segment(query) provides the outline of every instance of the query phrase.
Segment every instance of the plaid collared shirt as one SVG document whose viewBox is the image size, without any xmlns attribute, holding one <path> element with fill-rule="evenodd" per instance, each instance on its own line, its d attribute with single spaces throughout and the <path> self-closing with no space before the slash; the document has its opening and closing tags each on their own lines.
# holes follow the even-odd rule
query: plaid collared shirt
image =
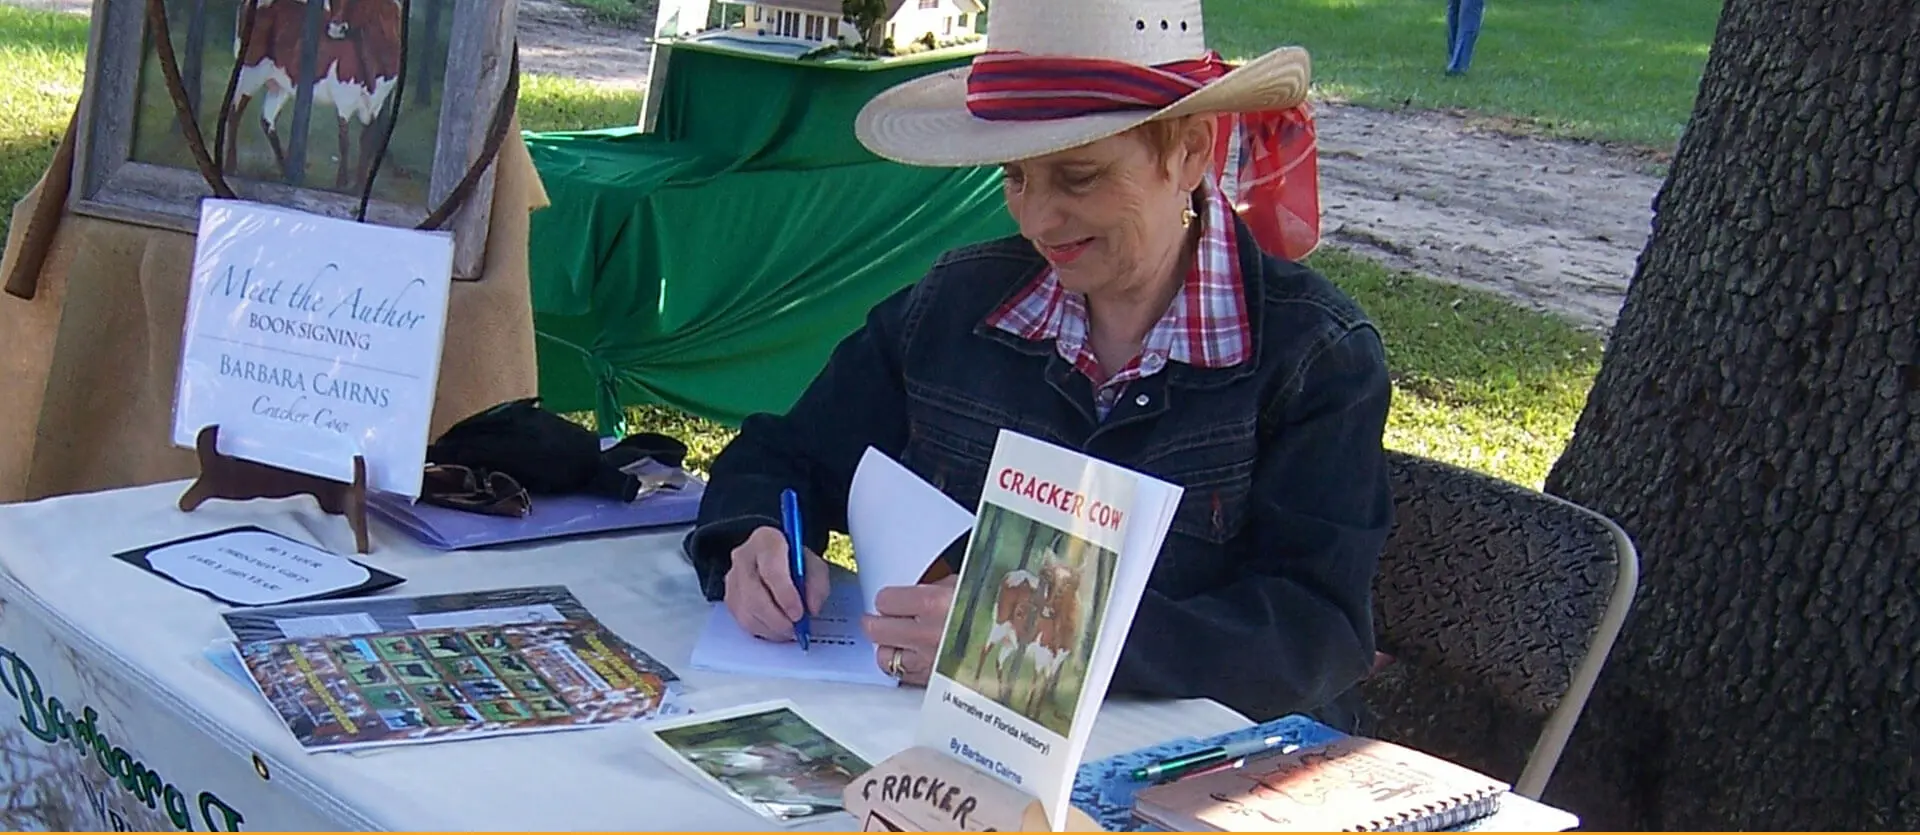
<svg viewBox="0 0 1920 835">
<path fill-rule="evenodd" d="M 1066 291 L 1052 267 L 988 318 L 989 324 L 1025 339 L 1036 341 L 1055 340 L 1057 352 L 1095 384 L 1097 410 L 1103 421 L 1129 382 L 1156 374 L 1169 360 L 1199 367 L 1230 367 L 1249 358 L 1250 332 L 1230 208 L 1210 178 L 1201 190 L 1204 205 L 1199 214 L 1202 230 L 1188 277 L 1165 313 L 1144 338 L 1141 353 L 1112 376 L 1104 379 L 1089 341 L 1087 313 L 1084 296 Z"/>
</svg>

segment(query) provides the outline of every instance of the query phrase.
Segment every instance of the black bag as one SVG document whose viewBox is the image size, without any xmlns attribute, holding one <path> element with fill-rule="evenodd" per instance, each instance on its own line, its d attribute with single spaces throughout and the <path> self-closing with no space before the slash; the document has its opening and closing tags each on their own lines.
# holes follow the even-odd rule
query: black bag
<svg viewBox="0 0 1920 835">
<path fill-rule="evenodd" d="M 585 494 L 630 501 L 638 494 L 640 481 L 602 458 L 598 437 L 587 428 L 540 407 L 538 397 L 504 402 L 456 423 L 426 449 L 429 464 L 462 466 L 480 473 L 503 472 L 532 494 Z"/>
</svg>

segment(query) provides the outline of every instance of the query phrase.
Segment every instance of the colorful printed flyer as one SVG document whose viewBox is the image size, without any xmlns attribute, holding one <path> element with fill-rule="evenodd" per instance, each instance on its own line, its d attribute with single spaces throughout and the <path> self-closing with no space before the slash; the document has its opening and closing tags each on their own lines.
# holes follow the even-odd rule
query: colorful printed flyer
<svg viewBox="0 0 1920 835">
<path fill-rule="evenodd" d="M 240 644 L 239 653 L 247 671 L 304 748 L 318 751 L 572 729 L 658 716 L 674 679 L 673 672 L 589 620 L 498 626 L 450 627 L 346 636 L 285 639 Z"/>
</svg>

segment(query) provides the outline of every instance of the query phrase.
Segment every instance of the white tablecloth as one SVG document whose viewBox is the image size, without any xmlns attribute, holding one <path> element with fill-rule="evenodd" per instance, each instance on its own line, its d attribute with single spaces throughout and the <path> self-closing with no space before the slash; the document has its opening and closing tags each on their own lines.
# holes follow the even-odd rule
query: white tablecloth
<svg viewBox="0 0 1920 835">
<path fill-rule="evenodd" d="M 763 829 L 761 820 L 672 770 L 643 745 L 644 726 L 634 725 L 341 753 L 305 754 L 263 701 L 202 659 L 203 649 L 230 636 L 217 614 L 223 606 L 112 557 L 117 552 L 241 524 L 254 524 L 342 554 L 352 554 L 352 537 L 344 519 L 321 514 L 310 499 L 209 503 L 190 515 L 174 507 L 184 482 L 0 507 L 0 680 L 11 703 L 0 704 L 0 763 L 14 786 L 0 829 L 224 829 L 235 814 L 242 829 L 522 830 Z M 376 520 L 368 563 L 408 578 L 386 594 L 404 595 L 563 583 L 612 630 L 679 671 L 694 690 L 690 706 L 711 709 L 775 698 L 789 698 L 821 725 L 877 758 L 909 745 L 922 691 L 718 675 L 692 669 L 687 660 L 707 607 L 678 545 L 682 530 L 460 553 L 429 552 Z M 1212 702 L 1148 703 L 1111 701 L 1101 712 L 1086 756 L 1094 759 L 1182 735 L 1209 735 L 1245 725 L 1246 718 Z M 839 817 L 826 828 L 849 828 L 852 819 Z M 94 710 L 90 724 L 67 719 Z"/>
</svg>

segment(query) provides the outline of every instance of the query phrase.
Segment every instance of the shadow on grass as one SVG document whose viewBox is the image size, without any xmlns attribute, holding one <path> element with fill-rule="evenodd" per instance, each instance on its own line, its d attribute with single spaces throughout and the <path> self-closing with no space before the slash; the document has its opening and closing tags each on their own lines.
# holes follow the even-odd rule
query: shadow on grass
<svg viewBox="0 0 1920 835">
<path fill-rule="evenodd" d="M 65 126 L 64 121 L 55 128 L 26 134 L 0 135 L 0 197 L 4 197 L 4 205 L 0 205 L 0 242 L 4 242 L 4 237 L 10 224 L 13 206 L 40 179 L 52 157 Z"/>
<path fill-rule="evenodd" d="M 1324 247 L 1309 263 L 1347 291 L 1368 313 L 1382 332 L 1394 381 L 1394 401 L 1387 434 L 1388 446 L 1467 467 L 1537 488 L 1567 442 L 1598 369 L 1603 347 L 1601 337 L 1556 317 L 1527 310 L 1492 295 L 1391 270 L 1358 256 Z"/>
</svg>

